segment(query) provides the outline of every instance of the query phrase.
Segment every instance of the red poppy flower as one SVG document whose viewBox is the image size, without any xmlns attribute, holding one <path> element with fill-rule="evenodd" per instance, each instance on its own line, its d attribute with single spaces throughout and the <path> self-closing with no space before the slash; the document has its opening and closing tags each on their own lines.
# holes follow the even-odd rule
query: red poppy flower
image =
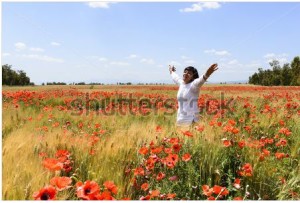
<svg viewBox="0 0 300 203">
<path fill-rule="evenodd" d="M 158 190 L 153 190 L 148 193 L 151 195 L 151 199 L 153 197 L 158 197 L 160 193 L 160 191 Z"/>
<path fill-rule="evenodd" d="M 48 156 L 47 153 L 43 152 L 40 152 L 39 155 L 40 157 L 45 158 Z"/>
<path fill-rule="evenodd" d="M 193 137 L 193 134 L 189 131 L 184 131 L 182 132 L 183 134 L 184 135 L 188 137 Z"/>
<path fill-rule="evenodd" d="M 235 126 L 236 124 L 236 122 L 234 120 L 230 119 L 229 121 L 228 119 L 228 124 L 232 126 Z"/>
<path fill-rule="evenodd" d="M 173 199 L 177 196 L 176 195 L 175 193 L 170 193 L 168 194 L 167 195 L 167 199 L 170 200 L 168 199 Z"/>
<path fill-rule="evenodd" d="M 214 194 L 219 195 L 224 195 L 225 196 L 229 194 L 229 191 L 225 188 L 227 187 L 222 187 L 218 185 L 215 185 L 213 188 L 213 190 Z"/>
<path fill-rule="evenodd" d="M 144 197 L 143 195 L 140 199 L 141 200 L 149 200 L 151 198 L 150 195 L 148 195 Z"/>
<path fill-rule="evenodd" d="M 140 175 L 143 176 L 145 175 L 145 172 L 143 168 L 141 167 L 137 167 L 139 168 L 134 169 L 134 176 Z"/>
<path fill-rule="evenodd" d="M 172 152 L 172 148 L 164 148 L 164 152 L 167 154 L 173 153 Z"/>
<path fill-rule="evenodd" d="M 251 164 L 250 163 L 246 163 L 242 168 L 242 171 L 239 173 L 243 176 L 252 176 L 253 169 L 252 168 Z"/>
<path fill-rule="evenodd" d="M 55 177 L 50 180 L 50 184 L 57 187 L 58 189 L 62 190 L 67 188 L 72 182 L 71 178 L 67 177 Z"/>
<path fill-rule="evenodd" d="M 62 157 L 69 157 L 70 153 L 69 151 L 65 150 L 57 150 L 56 154 L 55 155 L 57 158 Z"/>
<path fill-rule="evenodd" d="M 292 132 L 290 132 L 288 128 L 281 128 L 279 131 L 279 133 L 285 134 L 286 136 L 290 136 Z"/>
<path fill-rule="evenodd" d="M 109 191 L 106 191 L 102 192 L 103 193 L 97 195 L 97 200 L 116 200 L 114 198 Z"/>
<path fill-rule="evenodd" d="M 196 130 L 200 132 L 203 132 L 204 130 L 204 126 L 203 125 L 199 125 L 195 127 Z"/>
<path fill-rule="evenodd" d="M 55 200 L 56 190 L 53 186 L 47 186 L 43 188 L 40 191 L 36 192 L 33 194 L 33 198 L 36 200 Z"/>
<path fill-rule="evenodd" d="M 79 124 L 78 122 L 78 128 L 82 129 L 84 125 L 81 121 Z"/>
<path fill-rule="evenodd" d="M 92 146 L 96 144 L 100 139 L 98 136 L 92 135 L 90 138 L 90 145 L 92 145 Z"/>
<path fill-rule="evenodd" d="M 117 194 L 118 190 L 117 186 L 111 181 L 105 181 L 107 182 L 103 182 L 105 183 L 103 184 L 106 188 L 112 192 L 112 193 Z"/>
<path fill-rule="evenodd" d="M 226 147 L 230 147 L 232 144 L 230 140 L 223 140 L 223 145 Z"/>
<path fill-rule="evenodd" d="M 264 148 L 263 150 L 262 148 L 262 153 L 263 151 L 264 156 L 270 156 L 270 151 Z"/>
<path fill-rule="evenodd" d="M 160 147 L 152 148 L 151 151 L 153 154 L 160 154 L 158 153 L 162 152 L 163 148 L 161 145 Z"/>
<path fill-rule="evenodd" d="M 244 128 L 249 134 L 251 131 L 251 126 L 244 126 Z"/>
<path fill-rule="evenodd" d="M 285 122 L 282 120 L 280 120 L 279 123 L 282 127 L 283 126 L 285 125 Z"/>
<path fill-rule="evenodd" d="M 234 134 L 238 134 L 239 133 L 239 129 L 237 128 L 233 128 L 231 132 Z"/>
<path fill-rule="evenodd" d="M 206 196 L 211 196 L 213 192 L 213 188 L 209 188 L 209 186 L 207 185 L 202 185 L 203 194 Z"/>
<path fill-rule="evenodd" d="M 161 126 L 157 126 L 156 128 L 156 132 L 159 133 L 163 132 L 162 131 L 162 130 Z"/>
<path fill-rule="evenodd" d="M 243 200 L 243 198 L 239 196 L 238 197 L 234 197 L 233 200 Z"/>
<path fill-rule="evenodd" d="M 176 154 L 170 154 L 165 158 L 169 159 L 169 160 L 174 162 L 175 163 L 179 162 L 178 161 L 178 155 Z"/>
<path fill-rule="evenodd" d="M 176 144 L 180 142 L 179 138 L 170 138 L 169 143 L 174 144 Z"/>
<path fill-rule="evenodd" d="M 95 126 L 96 130 L 97 129 L 101 127 L 101 124 L 96 123 Z"/>
<path fill-rule="evenodd" d="M 99 193 L 100 189 L 98 184 L 94 181 L 90 181 L 88 180 L 83 184 L 82 182 L 78 182 L 76 185 L 77 189 L 77 196 L 82 199 L 85 200 L 97 200 L 97 195 L 99 195 Z"/>
<path fill-rule="evenodd" d="M 172 147 L 175 153 L 178 153 L 180 150 L 182 146 L 181 144 L 174 144 Z"/>
<path fill-rule="evenodd" d="M 237 177 L 234 181 L 233 185 L 236 189 L 240 189 L 241 187 L 240 183 L 240 179 L 238 178 Z"/>
<path fill-rule="evenodd" d="M 216 200 L 215 197 L 211 196 L 206 200 Z"/>
<path fill-rule="evenodd" d="M 148 183 L 144 183 L 141 185 L 141 189 L 145 191 L 149 189 L 149 184 Z"/>
<path fill-rule="evenodd" d="M 163 179 L 163 177 L 164 179 L 166 175 L 164 173 L 160 172 L 156 175 L 158 176 L 155 178 L 159 181 Z"/>
<path fill-rule="evenodd" d="M 142 147 L 139 151 L 140 154 L 145 155 L 148 153 L 148 148 L 146 147 Z"/>
<path fill-rule="evenodd" d="M 275 156 L 278 160 L 285 158 L 283 157 L 286 157 L 286 154 L 284 153 L 277 152 L 276 151 Z"/>
<path fill-rule="evenodd" d="M 188 153 L 187 153 L 183 155 L 182 160 L 186 162 L 190 160 L 191 159 L 191 155 Z"/>
<path fill-rule="evenodd" d="M 266 141 L 266 143 L 271 144 L 273 144 L 274 140 L 275 139 L 269 138 L 267 138 Z"/>
<path fill-rule="evenodd" d="M 57 127 L 61 124 L 59 122 L 55 122 L 52 126 L 53 127 Z"/>
<path fill-rule="evenodd" d="M 243 140 L 239 142 L 238 141 L 238 145 L 242 150 L 243 146 L 244 148 L 246 144 L 244 140 Z"/>
<path fill-rule="evenodd" d="M 54 171 L 61 170 L 63 167 L 63 163 L 62 163 L 56 159 L 51 158 L 47 158 L 43 160 L 43 166 L 48 169 L 52 171 Z"/>
<path fill-rule="evenodd" d="M 276 146 L 286 146 L 287 145 L 287 141 L 285 139 L 281 138 L 276 144 Z"/>
</svg>

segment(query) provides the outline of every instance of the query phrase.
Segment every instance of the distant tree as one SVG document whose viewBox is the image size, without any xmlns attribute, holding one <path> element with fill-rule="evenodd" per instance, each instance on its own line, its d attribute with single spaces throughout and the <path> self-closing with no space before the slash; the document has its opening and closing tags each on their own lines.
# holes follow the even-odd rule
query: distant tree
<svg viewBox="0 0 300 203">
<path fill-rule="evenodd" d="M 291 63 L 291 71 L 293 78 L 292 77 L 291 85 L 299 86 L 300 84 L 300 60 L 299 56 L 297 57 L 295 57 Z"/>
<path fill-rule="evenodd" d="M 78 82 L 80 83 L 75 83 L 75 85 L 85 85 L 85 82 Z"/>
<path fill-rule="evenodd" d="M 30 79 L 27 77 L 25 72 L 21 70 L 19 72 L 18 70 L 19 76 L 19 81 L 20 85 L 24 86 L 25 85 L 29 85 L 30 83 Z"/>
<path fill-rule="evenodd" d="M 292 78 L 292 72 L 290 67 L 289 64 L 285 64 L 282 69 L 280 80 L 281 80 L 281 85 L 286 86 L 290 85 L 292 81 L 291 82 Z"/>
<path fill-rule="evenodd" d="M 282 65 L 284 66 L 282 68 L 277 60 L 273 60 L 273 61 L 269 63 L 272 68 L 272 69 L 263 70 L 262 68 L 258 68 L 258 73 L 254 73 L 253 75 L 249 77 L 249 84 L 262 85 L 269 86 L 274 85 L 279 86 L 277 85 L 291 86 L 289 85 L 298 86 L 300 85 L 300 59 L 298 55 L 297 57 L 295 57 L 291 63 L 291 65 L 287 63 L 287 64 Z"/>
<path fill-rule="evenodd" d="M 30 82 L 30 79 L 23 70 L 18 70 L 17 72 L 11 68 L 13 66 L 6 64 L 4 65 L 2 65 L 2 84 L 5 85 L 11 85 L 9 86 L 18 85 L 24 86 L 26 85 L 30 85 L 35 84 Z"/>
</svg>

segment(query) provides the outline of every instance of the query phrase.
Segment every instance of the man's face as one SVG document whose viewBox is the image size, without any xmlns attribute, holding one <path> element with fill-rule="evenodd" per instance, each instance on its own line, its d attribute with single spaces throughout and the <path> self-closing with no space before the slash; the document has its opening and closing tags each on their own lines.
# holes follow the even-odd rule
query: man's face
<svg viewBox="0 0 300 203">
<path fill-rule="evenodd" d="M 191 71 L 185 70 L 183 74 L 183 80 L 185 83 L 186 84 L 190 83 L 192 81 L 193 77 L 193 72 Z"/>
</svg>

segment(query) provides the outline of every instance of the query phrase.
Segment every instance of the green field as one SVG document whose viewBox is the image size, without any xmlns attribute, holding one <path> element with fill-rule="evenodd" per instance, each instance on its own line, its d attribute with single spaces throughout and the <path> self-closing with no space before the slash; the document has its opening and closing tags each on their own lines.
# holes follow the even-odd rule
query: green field
<svg viewBox="0 0 300 203">
<path fill-rule="evenodd" d="M 202 88 L 198 103 L 201 110 L 201 121 L 193 126 L 182 128 L 176 127 L 176 101 L 177 87 L 172 85 L 160 86 L 45 86 L 23 87 L 2 87 L 2 200 L 13 200 L 54 199 L 60 200 L 105 199 L 198 200 L 214 199 L 223 200 L 241 199 L 246 200 L 293 200 L 300 199 L 300 91 L 300 87 L 268 87 L 245 85 L 206 85 Z"/>
</svg>

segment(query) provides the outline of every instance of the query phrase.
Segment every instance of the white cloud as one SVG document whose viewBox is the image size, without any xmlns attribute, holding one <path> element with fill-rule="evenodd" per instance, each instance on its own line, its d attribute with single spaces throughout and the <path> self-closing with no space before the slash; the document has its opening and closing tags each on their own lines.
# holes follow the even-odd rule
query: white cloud
<svg viewBox="0 0 300 203">
<path fill-rule="evenodd" d="M 182 55 L 184 56 L 181 56 L 181 59 L 186 60 L 191 58 L 187 56 Z"/>
<path fill-rule="evenodd" d="M 110 7 L 109 4 L 115 3 L 117 2 L 89 2 L 87 5 L 92 8 L 105 8 L 106 9 Z"/>
<path fill-rule="evenodd" d="M 32 51 L 37 52 L 44 52 L 44 49 L 35 47 L 32 47 L 28 50 Z"/>
<path fill-rule="evenodd" d="M 140 60 L 141 63 L 152 64 L 154 64 L 155 63 L 153 59 L 148 59 L 144 58 Z"/>
<path fill-rule="evenodd" d="M 171 61 L 167 63 L 168 65 L 175 66 L 181 66 L 182 64 L 176 61 Z"/>
<path fill-rule="evenodd" d="M 11 56 L 11 54 L 9 53 L 3 53 L 2 56 L 4 57 Z"/>
<path fill-rule="evenodd" d="M 109 60 L 105 57 L 95 56 L 96 55 L 92 56 L 88 56 L 86 57 L 87 59 L 96 60 L 103 62 L 107 61 Z"/>
<path fill-rule="evenodd" d="M 221 56 L 226 56 L 231 55 L 229 51 L 224 50 L 220 51 L 218 51 L 214 49 L 209 49 L 211 50 L 205 50 L 204 53 L 211 54 L 213 54 Z"/>
<path fill-rule="evenodd" d="M 28 55 L 22 55 L 23 58 L 25 58 L 37 60 L 49 62 L 53 62 L 62 63 L 65 61 L 63 59 L 57 58 L 52 57 L 44 55 L 30 54 Z"/>
<path fill-rule="evenodd" d="M 269 59 L 267 62 L 269 63 L 273 61 L 273 60 L 277 60 L 280 64 L 288 63 L 288 62 L 287 58 L 281 57 L 282 58 L 277 58 Z"/>
<path fill-rule="evenodd" d="M 238 60 L 235 59 L 228 62 L 229 65 L 234 65 L 238 64 Z"/>
<path fill-rule="evenodd" d="M 231 54 L 227 51 L 225 50 L 221 51 L 216 51 L 215 54 L 218 55 L 222 56 L 229 55 Z"/>
<path fill-rule="evenodd" d="M 283 63 L 288 63 L 288 59 L 286 57 L 289 55 L 285 53 L 280 54 L 268 53 L 269 54 L 265 54 L 263 57 L 268 61 L 265 62 L 269 63 L 273 61 L 274 60 L 276 60 L 280 62 L 278 63 L 285 64 Z"/>
<path fill-rule="evenodd" d="M 204 50 L 204 53 L 215 53 L 217 51 L 215 49 L 212 49 L 208 50 Z"/>
<path fill-rule="evenodd" d="M 253 62 L 244 66 L 251 68 L 256 68 L 257 69 L 262 66 L 260 63 L 256 62 Z"/>
<path fill-rule="evenodd" d="M 14 43 L 16 44 L 14 45 L 17 51 L 20 51 L 26 49 L 26 44 L 25 44 L 21 42 L 16 42 L 18 43 Z"/>
<path fill-rule="evenodd" d="M 103 62 L 108 60 L 108 59 L 104 57 L 100 57 L 99 59 L 98 57 L 98 60 Z"/>
<path fill-rule="evenodd" d="M 54 46 L 60 46 L 61 44 L 57 42 L 51 42 L 51 45 Z"/>
<path fill-rule="evenodd" d="M 200 12 L 204 10 L 205 9 L 217 9 L 221 7 L 221 4 L 217 2 L 198 2 L 200 3 L 193 4 L 188 8 L 180 9 L 180 12 Z"/>
<path fill-rule="evenodd" d="M 123 66 L 129 66 L 130 64 L 126 62 L 122 62 L 118 61 L 120 62 L 116 61 L 112 61 L 114 62 L 110 62 L 110 65 Z"/>
<path fill-rule="evenodd" d="M 196 62 L 196 61 L 189 59 L 191 60 L 185 60 L 184 62 L 187 64 L 195 64 Z"/>
<path fill-rule="evenodd" d="M 264 58 L 271 58 L 282 57 L 286 57 L 289 55 L 285 53 L 279 54 L 269 53 L 265 55 L 264 54 Z"/>
<path fill-rule="evenodd" d="M 131 55 L 126 58 L 133 59 L 139 57 L 135 54 L 131 54 Z"/>
<path fill-rule="evenodd" d="M 269 53 L 265 55 L 264 54 L 264 58 L 271 58 L 275 57 L 275 54 L 273 53 Z"/>
</svg>

